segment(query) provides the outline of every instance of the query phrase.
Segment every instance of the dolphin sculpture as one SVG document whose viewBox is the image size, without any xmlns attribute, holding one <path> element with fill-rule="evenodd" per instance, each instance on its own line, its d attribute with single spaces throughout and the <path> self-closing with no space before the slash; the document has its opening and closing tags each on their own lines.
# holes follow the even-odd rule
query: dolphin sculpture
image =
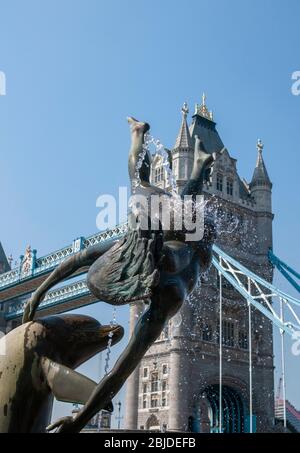
<svg viewBox="0 0 300 453">
<path fill-rule="evenodd" d="M 46 432 L 46 428 L 50 422 L 54 397 L 60 401 L 85 404 L 95 389 L 97 384 L 74 370 L 89 359 L 107 348 L 109 338 L 114 345 L 123 337 L 124 331 L 121 326 L 102 325 L 92 317 L 72 314 L 65 314 L 38 319 L 20 326 L 10 332 L 0 340 L 0 351 L 5 354 L 0 356 L 0 433 L 37 433 Z M 107 409 L 112 410 L 111 402 Z"/>
</svg>

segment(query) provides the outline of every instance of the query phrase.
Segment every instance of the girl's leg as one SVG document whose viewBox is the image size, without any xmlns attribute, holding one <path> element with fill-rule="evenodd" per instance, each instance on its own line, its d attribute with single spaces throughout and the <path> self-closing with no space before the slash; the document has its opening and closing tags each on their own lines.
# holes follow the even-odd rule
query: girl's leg
<svg viewBox="0 0 300 453">
<path fill-rule="evenodd" d="M 143 152 L 144 137 L 147 132 L 150 128 L 149 124 L 138 121 L 131 117 L 129 117 L 128 122 L 131 128 L 131 149 L 130 147 L 128 166 L 130 179 L 132 184 L 139 177 L 141 184 L 145 185 L 149 185 L 150 181 L 151 159 L 149 154 L 147 153 L 139 169 L 138 167 L 138 163 L 140 159 Z"/>
<path fill-rule="evenodd" d="M 196 136 L 195 145 L 194 164 L 191 176 L 184 189 L 181 196 L 190 195 L 195 196 L 201 194 L 203 190 L 203 186 L 207 170 L 214 160 L 211 154 L 206 153 L 200 140 L 198 136 Z"/>
<path fill-rule="evenodd" d="M 41 302 L 44 298 L 47 292 L 54 286 L 65 279 L 69 277 L 81 268 L 92 265 L 94 262 L 114 245 L 115 241 L 97 245 L 88 249 L 83 250 L 68 258 L 59 265 L 37 289 L 26 304 L 23 316 L 23 323 L 29 322 L 33 320 L 36 312 Z"/>
</svg>

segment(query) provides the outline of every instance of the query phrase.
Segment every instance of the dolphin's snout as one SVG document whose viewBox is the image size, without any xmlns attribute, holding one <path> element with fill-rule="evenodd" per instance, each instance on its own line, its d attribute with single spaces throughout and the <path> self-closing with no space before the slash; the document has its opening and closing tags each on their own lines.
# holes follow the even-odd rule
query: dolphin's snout
<svg viewBox="0 0 300 453">
<path fill-rule="evenodd" d="M 102 338 L 107 338 L 107 341 L 110 337 L 112 338 L 112 342 L 115 343 L 122 339 L 122 338 L 124 335 L 124 330 L 122 326 L 118 325 L 113 326 L 107 325 L 105 325 L 100 327 L 100 334 Z"/>
</svg>

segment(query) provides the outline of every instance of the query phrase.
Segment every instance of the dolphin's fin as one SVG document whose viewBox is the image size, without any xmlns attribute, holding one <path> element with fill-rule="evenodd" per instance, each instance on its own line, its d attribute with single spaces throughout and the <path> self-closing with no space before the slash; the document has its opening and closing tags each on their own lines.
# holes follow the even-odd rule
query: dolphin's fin
<svg viewBox="0 0 300 453">
<path fill-rule="evenodd" d="M 44 374 L 48 384 L 53 394 L 57 400 L 70 403 L 84 404 L 87 402 L 97 385 L 95 382 L 75 371 L 55 362 L 43 356 L 41 363 Z"/>
</svg>

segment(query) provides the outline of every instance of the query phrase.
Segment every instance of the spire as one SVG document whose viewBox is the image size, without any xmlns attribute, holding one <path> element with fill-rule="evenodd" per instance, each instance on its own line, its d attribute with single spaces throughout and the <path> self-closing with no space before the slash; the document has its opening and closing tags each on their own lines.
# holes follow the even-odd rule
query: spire
<svg viewBox="0 0 300 453">
<path fill-rule="evenodd" d="M 208 110 L 206 103 L 206 95 L 207 94 L 203 93 L 202 98 L 202 105 L 196 104 L 195 109 L 195 114 L 193 115 L 198 115 L 203 117 L 211 121 L 213 121 L 213 112 Z"/>
<path fill-rule="evenodd" d="M 263 152 L 264 146 L 260 138 L 257 143 L 257 147 L 258 153 L 257 161 L 252 180 L 250 184 L 250 188 L 252 188 L 259 185 L 262 186 L 267 186 L 272 187 L 272 184 L 268 175 L 268 174 L 263 158 Z"/>
<path fill-rule="evenodd" d="M 6 256 L 1 243 L 0 241 L 0 274 L 6 272 L 10 270 L 10 267 Z"/>
<path fill-rule="evenodd" d="M 189 112 L 188 106 L 187 103 L 184 103 L 181 112 L 182 110 L 182 121 L 179 133 L 177 137 L 177 138 L 174 149 L 179 149 L 177 148 L 185 149 L 189 149 L 189 148 L 193 149 L 193 145 L 191 137 L 187 123 L 187 116 Z"/>
</svg>

